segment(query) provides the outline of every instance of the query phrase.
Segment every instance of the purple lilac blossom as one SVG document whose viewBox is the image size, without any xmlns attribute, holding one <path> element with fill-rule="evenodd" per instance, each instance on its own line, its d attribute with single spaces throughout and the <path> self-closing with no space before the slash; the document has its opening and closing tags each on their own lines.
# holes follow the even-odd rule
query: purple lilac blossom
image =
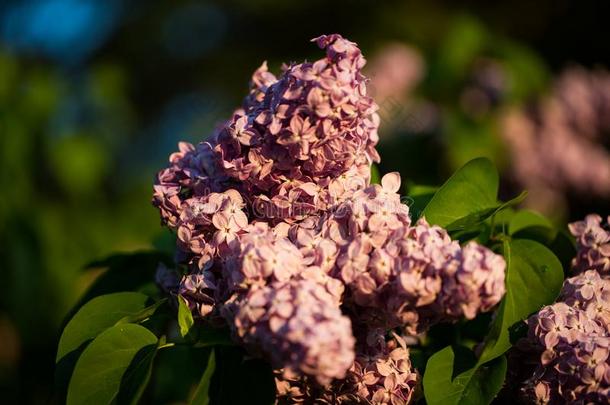
<svg viewBox="0 0 610 405">
<path fill-rule="evenodd" d="M 579 221 L 569 224 L 569 230 L 576 239 L 577 254 L 572 263 L 573 269 L 575 273 L 579 273 L 591 269 L 597 270 L 603 277 L 610 277 L 610 216 L 603 225 L 602 218 L 598 215 L 594 214 L 589 214 L 583 221 Z"/>
<path fill-rule="evenodd" d="M 553 404 L 576 403 L 580 404 L 610 403 L 610 280 L 602 279 L 596 270 L 589 270 L 565 281 L 558 302 L 544 308 L 528 319 L 529 332 L 526 343 L 539 360 L 532 375 L 525 381 L 522 392 L 526 400 L 540 404 Z"/>
<path fill-rule="evenodd" d="M 422 221 L 411 225 L 408 207 L 399 201 L 400 177 L 396 172 L 385 175 L 379 185 L 370 185 L 371 163 L 379 160 L 375 147 L 379 120 L 375 103 L 366 94 L 366 78 L 360 73 L 365 61 L 356 45 L 335 34 L 315 39 L 327 56 L 315 62 L 287 65 L 277 79 L 264 64 L 253 75 L 248 96 L 229 121 L 220 127 L 210 140 L 196 146 L 181 142 L 179 151 L 170 156 L 170 166 L 158 173 L 154 188 L 153 203 L 159 210 L 163 224 L 177 235 L 176 260 L 183 277 L 161 267 L 156 281 L 169 293 L 182 295 L 197 318 L 229 323 L 236 340 L 251 352 L 268 358 L 286 384 L 278 385 L 278 392 L 319 392 L 348 404 L 355 398 L 364 402 L 403 404 L 410 401 L 417 378 L 409 362 L 408 351 L 401 338 L 379 339 L 390 328 L 400 327 L 410 334 L 422 332 L 434 322 L 469 319 L 497 304 L 504 292 L 504 259 L 472 241 L 463 248 L 442 229 Z M 378 337 L 356 349 L 351 321 L 359 323 L 357 334 Z"/>
<path fill-rule="evenodd" d="M 225 173 L 240 183 L 259 213 L 269 218 L 296 219 L 325 208 L 332 201 L 327 190 L 329 183 L 355 167 L 369 167 L 372 161 L 378 161 L 379 157 L 374 147 L 378 139 L 377 130 L 379 122 L 376 104 L 366 94 L 366 80 L 360 71 L 366 62 L 356 45 L 337 35 L 327 35 L 314 40 L 326 53 L 326 57 L 311 63 L 307 62 L 285 66 L 281 75 L 276 81 L 266 70 L 265 64 L 258 69 L 253 78 L 250 95 L 246 98 L 243 111 L 239 109 L 215 137 L 214 152 Z"/>
<path fill-rule="evenodd" d="M 419 376 L 412 366 L 409 355 L 409 351 L 403 339 L 397 335 L 387 340 L 381 335 L 376 335 L 377 339 L 359 342 L 355 360 L 347 373 L 346 378 L 334 381 L 330 386 L 324 387 L 300 376 L 283 373 L 276 373 L 276 381 L 279 404 L 309 403 L 314 402 L 324 404 L 380 404 L 403 405 L 408 404 L 416 396 L 419 386 Z"/>
<path fill-rule="evenodd" d="M 474 318 L 480 312 L 488 311 L 498 303 L 504 294 L 504 273 L 506 264 L 503 258 L 472 241 L 462 248 L 456 241 L 452 241 L 446 231 L 437 226 L 430 226 L 423 218 L 412 226 L 408 214 L 408 207 L 402 203 L 397 192 L 400 186 L 400 178 L 396 172 L 383 176 L 382 185 L 373 185 L 355 193 L 351 199 L 338 207 L 322 224 L 322 235 L 325 239 L 334 241 L 338 247 L 336 264 L 331 274 L 344 282 L 349 292 L 347 303 L 361 307 L 356 312 L 364 314 L 369 323 L 382 325 L 389 328 L 404 327 L 410 335 L 422 332 L 435 322 Z"/>
<path fill-rule="evenodd" d="M 344 378 L 346 371 L 354 362 L 354 339 L 349 318 L 343 315 L 333 296 L 329 294 L 323 286 L 311 280 L 292 280 L 287 282 L 277 282 L 265 287 L 251 289 L 243 300 L 234 320 L 236 333 L 240 341 L 254 352 L 259 351 L 269 359 L 274 367 L 283 369 L 288 373 L 303 373 L 314 377 L 319 384 L 326 385 L 336 378 Z"/>
</svg>

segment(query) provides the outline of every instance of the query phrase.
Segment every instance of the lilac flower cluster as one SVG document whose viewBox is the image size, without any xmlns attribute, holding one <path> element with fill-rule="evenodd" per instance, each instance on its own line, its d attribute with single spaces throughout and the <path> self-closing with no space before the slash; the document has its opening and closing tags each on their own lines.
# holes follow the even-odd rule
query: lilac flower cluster
<svg viewBox="0 0 610 405">
<path fill-rule="evenodd" d="M 417 334 L 427 329 L 431 324 L 441 321 L 455 321 L 462 318 L 472 319 L 480 312 L 487 311 L 497 304 L 505 293 L 504 280 L 505 262 L 502 257 L 471 241 L 462 248 L 456 241 L 452 241 L 446 231 L 437 226 L 430 226 L 423 218 L 411 226 L 407 206 L 401 204 L 399 195 L 400 177 L 396 174 L 387 174 L 382 180 L 382 185 L 373 185 L 354 194 L 353 198 L 342 204 L 324 221 L 321 234 L 328 240 L 333 240 L 338 246 L 337 262 L 331 274 L 345 283 L 349 293 L 345 303 L 359 307 L 355 312 L 363 314 L 369 324 L 382 326 L 387 328 L 404 327 L 409 334 Z"/>
<path fill-rule="evenodd" d="M 572 263 L 573 268 L 576 273 L 579 273 L 589 269 L 597 270 L 603 277 L 610 277 L 610 216 L 606 220 L 606 224 L 602 224 L 602 218 L 598 215 L 594 214 L 589 214 L 583 221 L 579 221 L 569 224 L 570 233 L 576 238 L 577 248 L 577 254 Z"/>
<path fill-rule="evenodd" d="M 351 366 L 354 360 L 354 338 L 351 333 L 351 324 L 349 318 L 343 316 L 334 298 L 320 285 L 310 280 L 290 280 L 292 281 L 274 283 L 258 289 L 253 289 L 248 292 L 235 318 L 235 326 L 238 335 L 247 347 L 270 354 L 271 364 L 277 368 L 285 368 L 286 372 L 300 371 L 304 374 L 315 376 L 317 382 L 323 385 L 330 383 L 335 378 L 344 378 L 346 370 Z"/>
<path fill-rule="evenodd" d="M 182 271 L 179 278 L 161 266 L 156 279 L 166 291 L 183 296 L 196 317 L 229 323 L 235 339 L 253 354 L 265 356 L 277 371 L 279 396 L 294 401 L 315 392 L 317 397 L 347 402 L 406 404 L 412 398 L 417 377 L 410 364 L 408 349 L 398 336 L 385 341 L 387 330 L 398 327 L 410 334 L 420 333 L 434 322 L 472 318 L 496 305 L 504 293 L 504 259 L 474 242 L 462 248 L 444 230 L 421 221 L 411 225 L 408 207 L 399 201 L 400 176 L 394 172 L 383 177 L 381 185 L 370 185 L 370 165 L 379 158 L 375 149 L 378 121 L 375 104 L 366 94 L 366 80 L 360 72 L 365 62 L 356 45 L 334 34 L 315 39 L 327 56 L 315 62 L 286 66 L 278 79 L 263 65 L 253 75 L 250 91 L 241 108 L 208 141 L 195 146 L 181 142 L 179 152 L 170 155 L 170 165 L 158 174 L 152 202 L 159 209 L 163 223 L 177 234 L 176 260 Z"/>
<path fill-rule="evenodd" d="M 287 220 L 301 217 L 327 207 L 332 200 L 327 189 L 331 180 L 336 179 L 353 167 L 369 167 L 372 161 L 378 161 L 379 157 L 374 147 L 378 140 L 377 131 L 379 121 L 376 104 L 366 94 L 365 77 L 360 73 L 365 61 L 356 45 L 336 35 L 320 36 L 315 40 L 320 47 L 326 49 L 326 57 L 315 62 L 285 66 L 281 77 L 276 79 L 263 66 L 255 73 L 250 94 L 243 106 L 216 135 L 214 150 L 225 173 L 240 183 L 254 205 L 265 212 L 266 216 Z"/>
<path fill-rule="evenodd" d="M 525 383 L 523 390 L 524 396 L 529 400 L 538 404 L 589 403 L 610 403 L 610 280 L 603 279 L 597 271 L 589 270 L 565 281 L 558 302 L 542 309 L 528 320 L 528 343 L 532 345 L 539 359 L 533 374 Z"/>
</svg>

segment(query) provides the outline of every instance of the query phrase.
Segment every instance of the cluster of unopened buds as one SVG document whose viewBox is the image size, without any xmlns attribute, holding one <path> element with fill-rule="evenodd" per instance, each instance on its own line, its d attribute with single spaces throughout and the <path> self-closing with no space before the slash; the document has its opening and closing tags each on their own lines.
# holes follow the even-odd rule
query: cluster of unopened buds
<svg viewBox="0 0 610 405">
<path fill-rule="evenodd" d="M 601 217 L 591 214 L 585 220 L 570 224 L 570 229 L 577 240 L 577 255 L 572 264 L 576 276 L 566 279 L 557 302 L 543 308 L 528 320 L 528 337 L 520 343 L 526 352 L 531 350 L 537 359 L 533 373 L 526 381 L 522 390 L 525 397 L 538 404 L 591 403 L 610 403 L 610 296 L 609 251 L 610 232 L 601 226 Z"/>
<path fill-rule="evenodd" d="M 366 61 L 355 44 L 335 34 L 322 36 L 314 40 L 327 54 L 320 60 L 285 66 L 277 79 L 264 64 L 253 75 L 250 91 L 241 108 L 207 141 L 195 146 L 184 143 L 170 158 L 170 166 L 159 173 L 154 188 L 153 204 L 159 208 L 163 223 L 177 234 L 177 261 L 182 271 L 179 278 L 162 268 L 157 279 L 167 291 L 183 296 L 197 318 L 228 323 L 235 339 L 252 354 L 265 357 L 276 370 L 278 401 L 284 403 L 304 402 L 315 397 L 318 402 L 407 404 L 414 396 L 419 376 L 412 366 L 403 336 L 419 334 L 436 322 L 469 319 L 497 305 L 504 293 L 504 258 L 473 242 L 462 247 L 440 227 L 430 225 L 423 219 L 411 224 L 408 207 L 399 197 L 400 177 L 394 172 L 383 177 L 380 185 L 370 184 L 370 166 L 380 158 L 375 150 L 379 120 L 374 102 L 366 93 L 366 79 L 360 72 Z"/>
</svg>

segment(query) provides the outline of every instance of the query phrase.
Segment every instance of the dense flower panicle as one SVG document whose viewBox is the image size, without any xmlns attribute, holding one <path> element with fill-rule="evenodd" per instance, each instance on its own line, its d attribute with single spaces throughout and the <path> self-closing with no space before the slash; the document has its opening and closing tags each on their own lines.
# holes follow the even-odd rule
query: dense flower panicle
<svg viewBox="0 0 610 405">
<path fill-rule="evenodd" d="M 355 193 L 353 197 L 336 208 L 322 224 L 322 238 L 336 243 L 338 250 L 336 262 L 332 274 L 345 283 L 350 294 L 350 301 L 361 308 L 360 312 L 373 323 L 380 323 L 387 327 L 405 327 L 409 333 L 418 333 L 426 329 L 430 324 L 443 320 L 453 321 L 462 318 L 473 319 L 478 312 L 490 310 L 504 295 L 504 278 L 505 262 L 502 257 L 473 242 L 462 248 L 440 227 L 430 225 L 423 219 L 413 226 L 410 222 L 407 206 L 402 204 L 397 193 L 400 185 L 400 177 L 394 172 L 382 178 L 382 185 L 373 185 Z"/>
<path fill-rule="evenodd" d="M 444 304 L 446 314 L 455 319 L 461 317 L 472 319 L 480 312 L 487 312 L 500 302 L 505 292 L 505 278 L 506 262 L 502 256 L 494 253 L 487 248 L 475 242 L 469 242 L 461 249 L 460 266 L 455 274 L 445 279 L 444 290 Z"/>
<path fill-rule="evenodd" d="M 326 57 L 315 62 L 286 66 L 281 76 L 275 80 L 264 65 L 256 71 L 252 81 L 251 92 L 244 102 L 245 111 L 238 111 L 217 134 L 214 149 L 219 162 L 227 174 L 240 182 L 249 196 L 281 208 L 295 202 L 315 206 L 316 187 L 322 188 L 354 166 L 368 166 L 379 158 L 376 151 L 378 119 L 375 103 L 366 94 L 365 77 L 360 73 L 365 61 L 356 45 L 337 35 L 317 37 L 317 44 L 326 51 Z"/>
<path fill-rule="evenodd" d="M 272 228 L 265 223 L 252 223 L 238 239 L 231 249 L 223 253 L 222 277 L 227 284 L 228 294 L 244 292 L 251 288 L 264 286 L 277 282 L 284 282 L 292 279 L 309 280 L 314 281 L 324 288 L 334 299 L 338 306 L 341 302 L 344 288 L 342 283 L 328 275 L 328 269 L 324 267 L 326 262 L 325 258 L 314 259 L 304 256 L 302 250 L 288 238 L 289 228 L 280 225 L 288 225 L 284 223 Z M 315 249 L 323 252 L 330 244 L 326 241 L 319 241 Z"/>
<path fill-rule="evenodd" d="M 302 373 L 314 377 L 319 384 L 326 385 L 336 378 L 344 378 L 346 372 L 354 360 L 354 338 L 351 332 L 351 321 L 342 314 L 334 298 L 319 284 L 310 280 L 292 280 L 287 282 L 278 282 L 265 287 L 252 289 L 247 294 L 234 320 L 236 334 L 243 343 L 254 351 L 259 351 L 268 357 L 274 367 L 285 369 L 287 373 Z"/>
<path fill-rule="evenodd" d="M 534 354 L 539 356 L 539 361 L 531 377 L 526 381 L 522 390 L 525 397 L 533 402 L 544 404 L 583 403 L 610 403 L 610 316 L 610 281 L 603 279 L 593 269 L 565 281 L 560 296 L 560 301 L 544 308 L 528 319 L 529 332 L 527 342 L 532 345 Z"/>
<path fill-rule="evenodd" d="M 577 254 L 572 263 L 574 272 L 579 273 L 591 269 L 595 269 L 604 277 L 610 277 L 610 217 L 607 218 L 605 224 L 602 223 L 602 218 L 598 215 L 594 214 L 590 214 L 582 221 L 578 221 L 570 224 L 569 229 L 576 239 L 577 249 Z"/>
<path fill-rule="evenodd" d="M 401 328 L 411 335 L 422 332 L 434 322 L 472 318 L 496 305 L 504 294 L 504 259 L 472 241 L 463 248 L 440 227 L 430 225 L 423 219 L 412 225 L 407 206 L 400 201 L 400 177 L 397 172 L 384 175 L 380 185 L 370 185 L 371 164 L 379 158 L 375 149 L 379 119 L 376 105 L 366 93 L 366 80 L 360 71 L 366 62 L 355 44 L 335 34 L 314 39 L 327 55 L 318 61 L 287 65 L 277 78 L 263 64 L 253 75 L 248 96 L 230 119 L 207 141 L 195 146 L 183 142 L 171 157 L 169 166 L 157 174 L 152 203 L 159 209 L 162 222 L 177 235 L 176 259 L 181 275 L 160 266 L 156 279 L 165 292 L 182 296 L 196 317 L 230 324 L 235 339 L 252 354 L 265 356 L 278 371 L 279 401 L 343 403 L 407 404 L 412 397 L 417 380 L 404 342 L 397 336 L 387 341 L 382 337 L 389 328 Z M 353 333 L 360 339 L 357 350 Z"/>
<path fill-rule="evenodd" d="M 582 68 L 572 68 L 563 73 L 556 83 L 551 95 L 532 109 L 528 110 L 510 112 L 504 121 L 502 134 L 510 150 L 516 180 L 531 192 L 528 201 L 540 210 L 550 211 L 570 193 L 591 197 L 606 198 L 610 197 L 610 152 L 607 148 L 610 138 L 610 73 L 603 71 L 588 71 Z"/>
</svg>

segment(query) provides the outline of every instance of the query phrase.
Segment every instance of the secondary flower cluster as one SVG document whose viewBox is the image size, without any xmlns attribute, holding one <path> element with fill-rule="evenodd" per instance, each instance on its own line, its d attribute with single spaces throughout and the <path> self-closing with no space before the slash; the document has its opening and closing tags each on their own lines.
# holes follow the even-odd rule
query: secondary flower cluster
<svg viewBox="0 0 610 405">
<path fill-rule="evenodd" d="M 412 398 L 417 377 L 410 364 L 408 350 L 399 335 L 389 338 L 385 333 L 394 327 L 412 335 L 423 331 L 434 322 L 471 318 L 497 304 L 504 292 L 504 259 L 474 242 L 462 248 L 441 229 L 422 220 L 411 225 L 408 208 L 399 199 L 400 176 L 394 173 L 384 176 L 381 185 L 370 185 L 370 167 L 378 157 L 374 147 L 377 141 L 376 105 L 366 94 L 365 77 L 360 73 L 365 61 L 356 45 L 334 34 L 315 39 L 327 56 L 315 62 L 286 66 L 278 79 L 267 71 L 265 64 L 254 73 L 250 92 L 240 110 L 207 141 L 197 146 L 180 143 L 180 151 L 170 156 L 170 166 L 158 174 L 152 203 L 159 208 L 163 223 L 177 234 L 176 260 L 183 270 L 179 282 L 163 267 L 156 278 L 167 291 L 183 296 L 196 317 L 229 323 L 236 340 L 253 354 L 265 356 L 277 371 L 279 398 L 294 402 L 311 395 L 331 401 L 404 404 Z"/>
<path fill-rule="evenodd" d="M 574 259 L 572 265 L 575 272 L 582 272 L 589 269 L 597 270 L 603 277 L 610 277 L 610 216 L 606 220 L 606 224 L 604 225 L 600 216 L 595 214 L 590 214 L 582 221 L 578 221 L 569 225 L 569 229 L 576 239 L 577 247 L 577 255 Z"/>
<path fill-rule="evenodd" d="M 248 292 L 234 320 L 236 331 L 242 342 L 254 352 L 260 351 L 269 356 L 273 365 L 286 368 L 287 372 L 293 373 L 299 371 L 305 374 L 314 376 L 321 385 L 330 384 L 333 378 L 342 377 L 354 361 L 354 338 L 351 332 L 351 324 L 349 319 L 343 316 L 335 298 L 327 292 L 323 286 L 311 280 L 292 280 L 285 282 L 277 282 Z"/>
<path fill-rule="evenodd" d="M 473 242 L 462 248 L 456 241 L 452 241 L 445 230 L 437 226 L 430 226 L 423 218 L 412 226 L 408 213 L 408 206 L 401 204 L 398 192 L 400 181 L 398 174 L 387 174 L 382 180 L 382 186 L 374 185 L 356 192 L 353 197 L 324 218 L 321 233 L 326 240 L 333 240 L 338 246 L 337 262 L 330 275 L 344 282 L 348 291 L 345 303 L 355 306 L 354 311 L 366 318 L 368 324 L 387 328 L 404 327 L 409 334 L 417 334 L 427 329 L 431 324 L 441 321 L 455 321 L 462 318 L 472 319 L 479 312 L 488 310 L 499 302 L 504 293 L 504 279 L 505 263 L 502 257 Z"/>
<path fill-rule="evenodd" d="M 532 343 L 539 354 L 539 362 L 531 378 L 526 381 L 523 389 L 525 396 L 534 402 L 541 404 L 583 403 L 608 403 L 610 396 L 610 280 L 602 279 L 595 270 L 589 270 L 574 277 L 566 280 L 558 302 L 542 309 L 528 320 L 529 330 L 528 340 Z"/>
<path fill-rule="evenodd" d="M 413 370 L 409 356 L 409 352 L 405 342 L 401 337 L 395 334 L 387 339 L 377 331 L 373 331 L 359 340 L 356 358 L 348 371 L 345 379 L 335 381 L 328 387 L 312 384 L 307 376 L 276 373 L 276 382 L 278 389 L 278 404 L 306 403 L 335 404 L 408 404 L 417 393 L 419 375 Z"/>
</svg>

